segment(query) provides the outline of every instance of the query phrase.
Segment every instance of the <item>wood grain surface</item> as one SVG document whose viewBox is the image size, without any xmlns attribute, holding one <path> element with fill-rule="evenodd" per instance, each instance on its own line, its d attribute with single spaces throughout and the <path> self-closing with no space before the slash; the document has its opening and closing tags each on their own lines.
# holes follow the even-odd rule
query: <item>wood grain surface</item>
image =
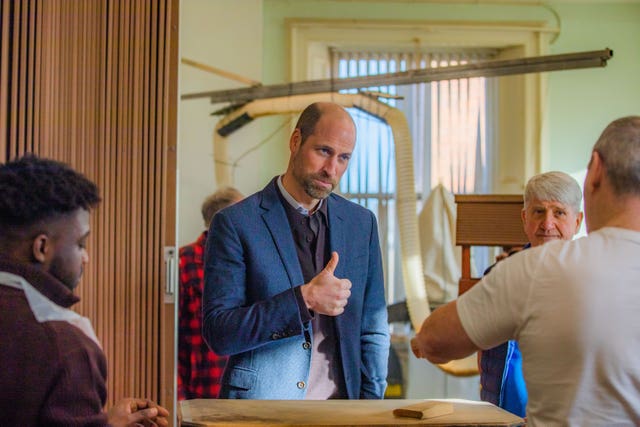
<svg viewBox="0 0 640 427">
<path fill-rule="evenodd" d="M 392 414 L 395 409 L 428 401 L 419 399 L 403 400 L 336 400 L 322 401 L 300 400 L 252 400 L 196 399 L 181 402 L 182 426 L 216 427 L 227 426 L 253 426 L 257 427 L 274 426 L 384 426 L 410 425 L 427 426 L 524 426 L 524 420 L 489 403 L 454 399 L 435 399 L 442 402 L 449 402 L 453 404 L 453 412 L 439 417 L 424 419 L 397 417 Z"/>
</svg>

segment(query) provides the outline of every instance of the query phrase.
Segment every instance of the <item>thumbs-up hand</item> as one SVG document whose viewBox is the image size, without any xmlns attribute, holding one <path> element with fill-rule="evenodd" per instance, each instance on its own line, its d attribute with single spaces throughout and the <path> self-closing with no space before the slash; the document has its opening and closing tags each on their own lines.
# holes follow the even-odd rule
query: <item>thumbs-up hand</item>
<svg viewBox="0 0 640 427">
<path fill-rule="evenodd" d="M 331 258 L 323 270 L 308 283 L 301 286 L 301 293 L 308 309 L 320 314 L 332 316 L 336 316 L 344 312 L 344 308 L 347 304 L 350 294 L 351 282 L 347 279 L 340 279 L 335 277 L 334 273 L 339 261 L 339 257 L 337 252 L 332 252 Z"/>
</svg>

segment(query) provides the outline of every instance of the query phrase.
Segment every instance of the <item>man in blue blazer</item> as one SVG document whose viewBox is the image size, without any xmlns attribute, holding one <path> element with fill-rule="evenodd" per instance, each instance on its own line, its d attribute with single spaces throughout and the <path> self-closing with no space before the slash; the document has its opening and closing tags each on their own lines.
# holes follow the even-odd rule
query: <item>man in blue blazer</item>
<svg viewBox="0 0 640 427">
<path fill-rule="evenodd" d="M 314 103 L 304 110 L 290 138 L 290 158 L 286 172 L 272 180 L 263 190 L 220 212 L 214 217 L 208 236 L 205 263 L 205 285 L 203 305 L 203 336 L 215 353 L 230 355 L 223 378 L 219 397 L 253 399 L 374 399 L 383 397 L 386 385 L 389 338 L 381 259 L 376 218 L 369 210 L 332 193 L 346 169 L 355 145 L 355 124 L 346 110 L 334 103 Z"/>
</svg>

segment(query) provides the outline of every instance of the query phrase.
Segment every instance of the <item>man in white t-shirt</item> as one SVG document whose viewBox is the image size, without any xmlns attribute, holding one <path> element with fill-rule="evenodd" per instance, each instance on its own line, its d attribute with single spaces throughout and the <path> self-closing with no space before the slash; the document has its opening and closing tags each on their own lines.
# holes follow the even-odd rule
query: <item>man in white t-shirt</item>
<svg viewBox="0 0 640 427">
<path fill-rule="evenodd" d="M 640 425 L 640 314 L 640 115 L 615 120 L 604 131 L 594 146 L 584 185 L 585 208 L 588 237 L 569 242 L 557 241 L 524 251 L 501 262 L 482 281 L 456 300 L 438 309 L 427 318 L 411 344 L 415 355 L 436 364 L 467 356 L 477 350 L 490 348 L 509 339 L 518 339 L 523 356 L 523 370 L 529 393 L 527 410 L 528 424 L 534 426 L 572 425 L 579 426 L 611 426 Z"/>
</svg>

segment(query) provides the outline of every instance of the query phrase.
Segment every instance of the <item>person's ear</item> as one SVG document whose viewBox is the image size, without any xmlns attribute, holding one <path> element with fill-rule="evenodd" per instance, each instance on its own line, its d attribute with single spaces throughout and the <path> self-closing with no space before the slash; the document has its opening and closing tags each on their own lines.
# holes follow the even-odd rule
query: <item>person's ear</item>
<svg viewBox="0 0 640 427">
<path fill-rule="evenodd" d="M 597 151 L 593 151 L 591 157 L 588 168 L 587 175 L 585 181 L 585 192 L 587 189 L 591 192 L 598 189 L 601 186 L 604 174 L 604 167 L 601 156 Z"/>
<path fill-rule="evenodd" d="M 51 239 L 46 234 L 42 233 L 34 238 L 31 245 L 31 250 L 33 258 L 38 262 L 42 264 L 46 264 L 49 258 L 51 250 Z"/>
<path fill-rule="evenodd" d="M 524 207 L 521 211 L 521 218 L 523 225 L 523 227 L 526 223 L 526 210 Z"/>
<path fill-rule="evenodd" d="M 574 234 L 577 234 L 579 231 L 583 220 L 583 216 L 584 216 L 583 212 L 579 212 L 577 215 L 576 224 L 576 226 Z"/>
<path fill-rule="evenodd" d="M 301 141 L 301 133 L 299 128 L 296 128 L 291 135 L 289 143 L 290 148 L 290 152 L 292 153 L 296 152 L 299 147 L 300 147 Z"/>
</svg>

